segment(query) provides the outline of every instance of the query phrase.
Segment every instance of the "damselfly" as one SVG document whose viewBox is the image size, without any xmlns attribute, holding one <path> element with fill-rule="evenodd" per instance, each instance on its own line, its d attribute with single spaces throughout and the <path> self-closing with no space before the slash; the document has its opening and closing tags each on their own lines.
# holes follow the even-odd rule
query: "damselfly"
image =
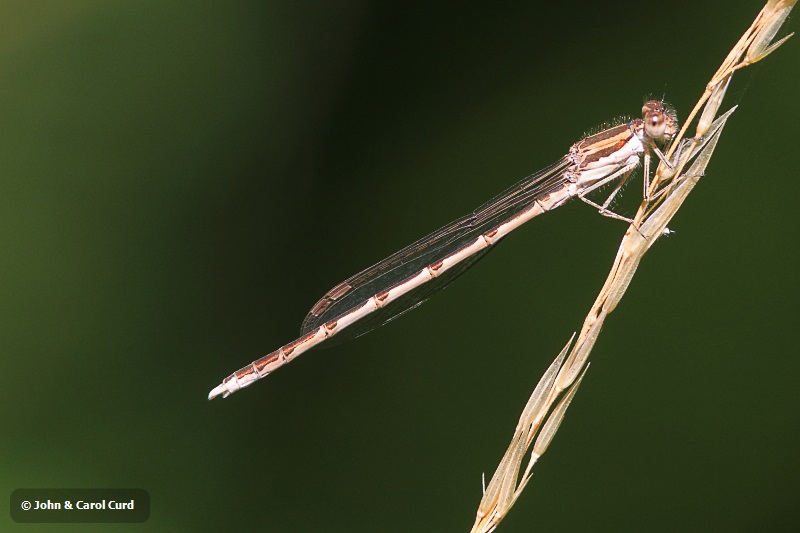
<svg viewBox="0 0 800 533">
<path fill-rule="evenodd" d="M 645 192 L 648 184 L 651 151 L 666 163 L 656 143 L 671 139 L 677 132 L 677 119 L 674 111 L 662 102 L 650 100 L 642 107 L 642 117 L 586 137 L 573 145 L 568 154 L 544 169 L 524 179 L 469 214 L 445 226 L 371 267 L 349 278 L 329 291 L 313 306 L 303 322 L 299 338 L 233 373 L 209 393 L 209 400 L 220 395 L 224 397 L 266 376 L 304 352 L 335 336 L 340 339 L 357 337 L 420 305 L 435 292 L 443 288 L 484 256 L 507 234 L 538 215 L 560 206 L 575 196 L 595 207 L 604 215 L 625 219 L 608 210 L 608 205 L 627 179 L 644 158 Z M 616 180 L 618 184 L 604 203 L 599 205 L 586 197 L 589 193 Z"/>
</svg>

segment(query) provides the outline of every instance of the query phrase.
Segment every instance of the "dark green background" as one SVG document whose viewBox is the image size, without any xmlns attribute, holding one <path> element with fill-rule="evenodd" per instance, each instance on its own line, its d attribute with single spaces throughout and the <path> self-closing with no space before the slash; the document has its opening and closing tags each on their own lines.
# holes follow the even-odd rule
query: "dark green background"
<svg viewBox="0 0 800 533">
<path fill-rule="evenodd" d="M 644 96 L 665 94 L 684 118 L 714 70 L 762 6 L 758 1 L 512 3 L 479 7 L 433 6 L 426 2 L 34 2 L 5 0 L 0 7 L 0 298 L 0 494 L 35 487 L 141 487 L 152 495 L 152 518 L 143 525 L 63 526 L 58 531 L 466 531 L 480 499 L 481 472 L 492 473 L 538 376 L 581 322 L 605 277 L 626 225 L 599 216 L 584 204 L 572 204 L 521 229 L 455 285 L 413 313 L 353 343 L 304 355 L 288 368 L 227 400 L 206 401 L 207 392 L 233 370 L 295 338 L 307 309 L 332 285 L 483 202 L 495 193 L 558 157 L 586 131 L 618 115 L 638 113 Z M 553 445 L 501 531 L 797 531 L 800 494 L 800 361 L 798 357 L 798 153 L 800 40 L 795 38 L 762 65 L 740 73 L 726 102 L 742 104 L 725 131 L 706 177 L 670 226 L 677 233 L 652 249 L 596 346 L 590 371 Z M 12 525 L 7 512 L 0 514 L 0 530 L 55 531 L 54 526 Z M 640 193 L 637 183 L 626 190 L 628 200 Z"/>
</svg>

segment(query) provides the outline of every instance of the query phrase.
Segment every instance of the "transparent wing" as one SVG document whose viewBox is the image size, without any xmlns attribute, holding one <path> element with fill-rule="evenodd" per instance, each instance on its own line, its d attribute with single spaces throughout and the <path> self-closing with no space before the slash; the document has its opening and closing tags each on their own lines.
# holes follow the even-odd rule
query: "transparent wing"
<svg viewBox="0 0 800 533">
<path fill-rule="evenodd" d="M 366 300 L 416 275 L 427 266 L 434 264 L 475 240 L 480 235 L 500 225 L 531 205 L 536 199 L 561 187 L 564 181 L 564 173 L 571 164 L 567 156 L 552 165 L 524 179 L 470 213 L 406 247 L 380 262 L 344 281 L 329 291 L 314 305 L 302 324 L 301 335 L 308 333 L 364 304 Z M 335 335 L 331 340 L 344 340 L 363 335 L 421 304 L 434 293 L 442 289 L 488 253 L 495 246 L 491 246 L 472 255 L 437 277 L 415 288 L 396 300 L 372 312 Z"/>
</svg>

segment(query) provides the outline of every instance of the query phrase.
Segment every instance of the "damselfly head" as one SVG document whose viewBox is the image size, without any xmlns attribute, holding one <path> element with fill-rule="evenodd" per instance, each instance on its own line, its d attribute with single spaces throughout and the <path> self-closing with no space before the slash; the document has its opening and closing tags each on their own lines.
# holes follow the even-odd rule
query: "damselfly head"
<svg viewBox="0 0 800 533">
<path fill-rule="evenodd" d="M 661 101 L 651 100 L 644 104 L 642 111 L 645 134 L 650 138 L 657 141 L 668 140 L 676 136 L 678 125 L 676 111 Z"/>
</svg>

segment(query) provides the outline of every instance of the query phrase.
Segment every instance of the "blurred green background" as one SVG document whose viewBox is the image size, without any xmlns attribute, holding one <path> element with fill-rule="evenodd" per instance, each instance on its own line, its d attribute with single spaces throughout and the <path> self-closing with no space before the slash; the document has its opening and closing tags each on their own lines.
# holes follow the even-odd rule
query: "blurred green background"
<svg viewBox="0 0 800 533">
<path fill-rule="evenodd" d="M 684 118 L 722 59 L 762 6 L 756 1 L 511 3 L 453 7 L 420 2 L 5 2 L 0 5 L 0 228 L 2 297 L 0 339 L 0 486 L 6 496 L 19 487 L 142 487 L 152 494 L 152 517 L 144 525 L 15 526 L 2 512 L 0 531 L 467 531 L 480 498 L 482 471 L 490 477 L 508 442 L 520 411 L 541 373 L 582 321 L 606 275 L 625 227 L 578 202 L 525 226 L 453 286 L 411 314 L 354 342 L 304 355 L 285 370 L 226 400 L 206 401 L 208 391 L 239 366 L 294 339 L 307 309 L 332 285 L 477 206 L 507 186 L 558 158 L 586 131 L 618 115 L 637 115 L 644 97 L 665 95 Z M 762 65 L 740 73 L 728 93 L 727 105 L 742 104 L 726 128 L 705 178 L 671 225 L 676 235 L 661 241 L 644 261 L 626 298 L 609 320 L 594 352 L 593 364 L 553 445 L 501 531 L 797 531 L 800 490 L 800 361 L 796 342 L 799 250 L 796 194 L 800 41 L 796 37 Z M 628 202 L 641 191 L 637 182 L 625 191 Z"/>
</svg>

